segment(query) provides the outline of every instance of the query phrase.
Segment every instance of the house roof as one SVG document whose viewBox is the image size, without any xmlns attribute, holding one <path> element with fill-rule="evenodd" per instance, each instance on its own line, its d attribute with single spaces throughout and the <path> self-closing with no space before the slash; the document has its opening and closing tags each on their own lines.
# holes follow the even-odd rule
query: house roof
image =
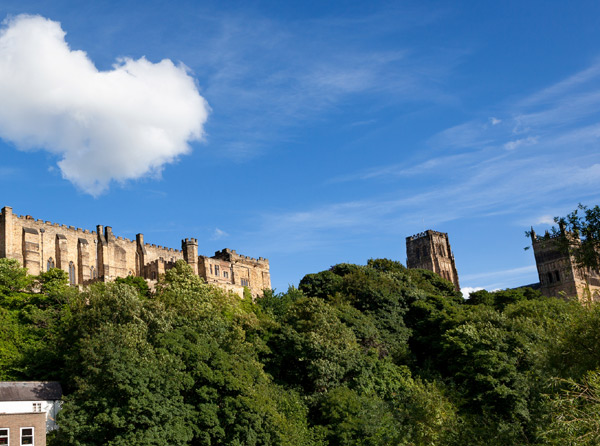
<svg viewBox="0 0 600 446">
<path fill-rule="evenodd" d="M 46 401 L 59 400 L 62 395 L 62 389 L 60 383 L 55 381 L 31 381 L 29 382 L 0 382 L 0 401 Z"/>
</svg>

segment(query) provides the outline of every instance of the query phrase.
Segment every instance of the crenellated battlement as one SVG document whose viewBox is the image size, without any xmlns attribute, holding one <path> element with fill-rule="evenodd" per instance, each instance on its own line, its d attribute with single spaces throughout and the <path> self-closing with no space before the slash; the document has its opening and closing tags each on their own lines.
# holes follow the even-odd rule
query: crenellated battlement
<svg viewBox="0 0 600 446">
<path fill-rule="evenodd" d="M 262 257 L 256 258 L 236 253 L 236 250 L 232 250 L 228 248 L 223 249 L 215 252 L 213 258 L 226 260 L 229 261 L 238 261 L 253 262 L 268 265 L 270 260 Z"/>
<path fill-rule="evenodd" d="M 431 235 L 435 235 L 441 237 L 446 237 L 449 235 L 446 233 L 432 230 L 428 230 L 411 236 L 406 237 L 406 240 L 409 241 L 418 240 L 418 239 L 430 237 Z"/>
<path fill-rule="evenodd" d="M 182 240 L 182 250 L 152 243 L 145 243 L 143 234 L 139 234 L 133 239 L 114 234 L 111 226 L 96 225 L 96 231 L 34 218 L 30 215 L 15 215 L 10 207 L 3 207 L 0 214 L 0 257 L 16 258 L 34 275 L 55 267 L 68 272 L 71 285 L 86 285 L 95 281 L 111 281 L 118 277 L 139 276 L 149 280 L 156 280 L 167 270 L 173 267 L 178 260 L 185 260 L 192 268 L 194 272 L 210 282 L 242 294 L 244 287 L 249 288 L 254 296 L 271 286 L 268 260 L 262 257 L 256 258 L 239 254 L 227 248 L 216 252 L 214 257 L 198 256 L 198 238 L 186 238 Z"/>
</svg>

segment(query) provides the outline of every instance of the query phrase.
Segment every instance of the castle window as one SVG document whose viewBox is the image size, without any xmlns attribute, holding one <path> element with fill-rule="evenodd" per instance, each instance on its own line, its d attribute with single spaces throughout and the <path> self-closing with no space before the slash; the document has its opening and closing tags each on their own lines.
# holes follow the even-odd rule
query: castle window
<svg viewBox="0 0 600 446">
<path fill-rule="evenodd" d="M 225 271 L 223 273 L 224 278 L 228 278 L 228 273 L 229 272 Z"/>
<path fill-rule="evenodd" d="M 560 271 L 556 270 L 554 272 L 555 277 L 555 281 L 558 282 L 560 281 L 560 277 L 559 272 Z"/>
<path fill-rule="evenodd" d="M 97 277 L 97 273 L 94 267 L 90 267 L 90 278 L 92 279 L 96 279 Z"/>
<path fill-rule="evenodd" d="M 50 257 L 47 262 L 47 271 L 48 271 L 56 266 L 55 265 L 54 260 Z"/>
<path fill-rule="evenodd" d="M 551 272 L 549 272 L 548 271 L 547 276 L 548 283 L 552 283 L 553 281 L 553 276 Z"/>
<path fill-rule="evenodd" d="M 241 285 L 244 286 L 249 286 L 249 280 L 247 279 L 241 279 Z"/>
<path fill-rule="evenodd" d="M 210 274 L 213 275 L 213 267 L 211 263 L 210 268 Z"/>
<path fill-rule="evenodd" d="M 220 270 L 218 265 L 215 265 L 215 275 L 218 276 L 220 275 Z"/>
<path fill-rule="evenodd" d="M 76 284 L 76 272 L 74 263 L 71 261 L 69 264 L 69 283 L 72 285 Z"/>
</svg>

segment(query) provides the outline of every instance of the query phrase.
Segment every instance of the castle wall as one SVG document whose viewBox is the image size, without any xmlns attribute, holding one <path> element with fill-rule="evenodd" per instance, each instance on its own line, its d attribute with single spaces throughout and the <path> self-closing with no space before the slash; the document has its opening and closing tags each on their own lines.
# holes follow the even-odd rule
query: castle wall
<svg viewBox="0 0 600 446">
<path fill-rule="evenodd" d="M 97 226 L 96 232 L 41 220 L 37 220 L 30 216 L 13 215 L 11 207 L 4 207 L 0 216 L 0 257 L 14 258 L 27 268 L 30 274 L 36 275 L 53 267 L 62 269 L 69 274 L 70 283 L 74 285 L 86 285 L 94 281 L 112 281 L 118 277 L 139 276 L 154 281 L 167 270 L 173 267 L 177 260 L 185 260 L 195 272 L 209 282 L 242 295 L 244 287 L 248 287 L 254 296 L 262 294 L 263 289 L 270 289 L 271 285 L 268 260 L 261 258 L 256 259 L 238 254 L 228 249 L 217 252 L 213 257 L 199 256 L 197 239 L 186 239 L 182 241 L 182 250 L 144 243 L 143 234 L 137 234 L 135 241 L 115 236 L 110 226 Z"/>
<path fill-rule="evenodd" d="M 170 261 L 174 262 L 178 260 L 183 260 L 183 253 L 179 250 L 171 248 L 167 248 L 162 246 L 158 246 L 153 244 L 145 244 L 145 248 L 147 252 L 147 262 L 149 262 L 163 258 L 166 261 Z"/>
<path fill-rule="evenodd" d="M 4 236 L 1 244 L 3 248 L 0 253 L 3 257 L 13 258 L 19 261 L 24 267 L 28 268 L 30 274 L 37 274 L 48 269 L 48 264 L 61 269 L 68 273 L 72 262 L 76 275 L 80 264 L 78 257 L 78 245 L 80 239 L 87 242 L 88 246 L 95 246 L 96 233 L 71 226 L 61 225 L 47 221 L 37 220 L 30 216 L 22 216 L 13 214 L 12 209 L 4 207 L 0 218 L 2 225 L 1 229 Z"/>
<path fill-rule="evenodd" d="M 236 285 L 248 287 L 253 295 L 257 295 L 262 294 L 262 290 L 271 288 L 269 260 L 259 257 L 258 259 L 239 254 L 234 250 L 225 249 L 214 254 L 213 258 L 228 261 L 231 265 L 232 273 L 232 283 Z"/>
</svg>

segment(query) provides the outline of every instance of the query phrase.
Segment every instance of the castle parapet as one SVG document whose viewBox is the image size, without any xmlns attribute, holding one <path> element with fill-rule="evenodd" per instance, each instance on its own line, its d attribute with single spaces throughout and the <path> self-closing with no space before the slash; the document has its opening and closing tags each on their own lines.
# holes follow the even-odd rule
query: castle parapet
<svg viewBox="0 0 600 446">
<path fill-rule="evenodd" d="M 154 279 L 183 258 L 193 268 L 195 273 L 213 283 L 223 286 L 233 287 L 240 292 L 247 286 L 255 296 L 270 286 L 268 260 L 262 257 L 256 258 L 239 254 L 235 251 L 227 248 L 216 252 L 214 258 L 198 255 L 198 238 L 187 238 L 182 240 L 182 250 L 161 245 L 145 243 L 142 233 L 137 235 L 135 240 L 113 234 L 112 227 L 99 225 L 93 230 L 36 219 L 29 215 L 15 215 L 10 207 L 3 207 L 0 216 L 0 257 L 14 258 L 36 273 L 55 267 L 60 268 L 69 273 L 69 282 L 74 285 L 86 285 L 95 281 L 111 281 L 118 277 L 137 276 Z M 198 269 L 201 262 L 203 270 L 201 274 Z"/>
</svg>

